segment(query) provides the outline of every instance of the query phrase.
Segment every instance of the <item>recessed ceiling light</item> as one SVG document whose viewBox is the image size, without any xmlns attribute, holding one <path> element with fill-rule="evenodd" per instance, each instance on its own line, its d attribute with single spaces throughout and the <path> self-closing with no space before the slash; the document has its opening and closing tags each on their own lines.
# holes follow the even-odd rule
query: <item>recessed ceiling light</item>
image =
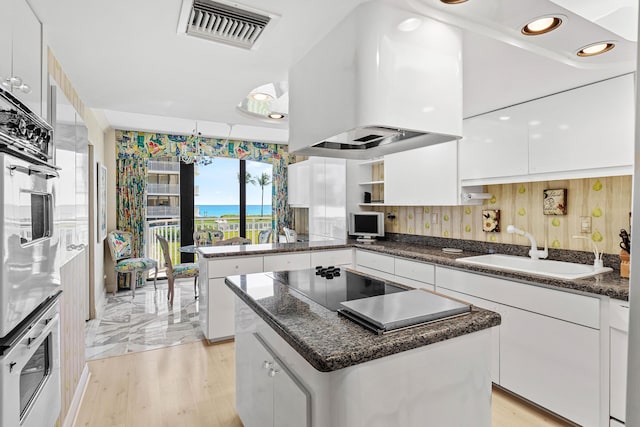
<svg viewBox="0 0 640 427">
<path fill-rule="evenodd" d="M 562 23 L 562 19 L 556 16 L 548 16 L 546 17 L 541 17 L 531 22 L 524 26 L 521 30 L 522 34 L 530 36 L 539 35 L 547 33 L 559 27 Z"/>
<path fill-rule="evenodd" d="M 285 117 L 284 114 L 278 113 L 272 113 L 268 115 L 269 118 L 274 119 L 283 119 Z"/>
<path fill-rule="evenodd" d="M 468 0 L 442 0 L 440 1 L 446 4 L 458 4 L 466 2 Z"/>
<path fill-rule="evenodd" d="M 254 100 L 259 101 L 267 101 L 272 99 L 274 98 L 270 95 L 265 93 L 258 92 L 254 92 L 256 93 L 250 93 L 249 96 L 251 98 Z"/>
<path fill-rule="evenodd" d="M 581 57 L 587 57 L 601 54 L 607 52 L 611 50 L 615 47 L 615 44 L 611 42 L 602 42 L 590 45 L 581 48 L 576 54 Z"/>
<path fill-rule="evenodd" d="M 506 121 L 510 119 L 510 116 L 501 116 L 500 115 L 499 120 L 504 121 Z"/>
</svg>

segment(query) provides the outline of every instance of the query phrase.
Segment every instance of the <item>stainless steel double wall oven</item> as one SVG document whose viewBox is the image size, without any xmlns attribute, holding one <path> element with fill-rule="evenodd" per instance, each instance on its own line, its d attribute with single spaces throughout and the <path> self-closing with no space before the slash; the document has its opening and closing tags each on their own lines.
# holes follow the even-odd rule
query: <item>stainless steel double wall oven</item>
<svg viewBox="0 0 640 427">
<path fill-rule="evenodd" d="M 14 96 L 0 88 L 0 201 L 0 256 L 2 260 L 0 275 L 0 426 L 54 426 L 60 411 L 60 335 L 58 298 L 61 292 L 59 269 L 56 262 L 58 243 L 54 227 L 54 203 L 58 173 L 54 165 L 53 128 L 32 112 Z"/>
</svg>

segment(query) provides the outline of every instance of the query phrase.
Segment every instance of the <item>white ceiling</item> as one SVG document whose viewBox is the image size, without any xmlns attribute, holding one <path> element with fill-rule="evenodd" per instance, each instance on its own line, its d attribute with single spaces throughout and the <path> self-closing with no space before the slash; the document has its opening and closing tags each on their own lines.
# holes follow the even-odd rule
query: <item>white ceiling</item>
<svg viewBox="0 0 640 427">
<path fill-rule="evenodd" d="M 105 116 L 113 126 L 135 129 L 171 131 L 173 127 L 183 133 L 191 132 L 193 120 L 214 136 L 226 137 L 232 123 L 232 136 L 255 135 L 254 139 L 287 142 L 286 123 L 266 123 L 239 113 L 235 108 L 251 89 L 269 82 L 286 81 L 288 68 L 362 0 L 242 0 L 242 4 L 280 15 L 257 50 L 249 51 L 178 34 L 177 26 L 182 0 L 55 0 L 28 0 L 45 26 L 46 40 L 85 103 L 92 109 L 105 110 Z M 495 39 L 496 30 L 484 31 L 477 24 L 466 26 L 463 8 L 461 15 L 450 22 L 467 28 L 464 38 L 464 113 L 466 117 L 635 70 L 635 58 L 593 68 L 576 67 L 535 49 L 523 49 L 523 43 Z M 431 0 L 388 0 L 423 12 Z M 545 0 L 518 0 L 518 4 L 533 3 L 552 3 Z M 469 0 L 485 4 L 511 0 Z M 597 0 L 583 0 L 580 4 L 603 3 Z M 326 72 L 331 72 L 331 63 L 328 57 Z"/>
</svg>

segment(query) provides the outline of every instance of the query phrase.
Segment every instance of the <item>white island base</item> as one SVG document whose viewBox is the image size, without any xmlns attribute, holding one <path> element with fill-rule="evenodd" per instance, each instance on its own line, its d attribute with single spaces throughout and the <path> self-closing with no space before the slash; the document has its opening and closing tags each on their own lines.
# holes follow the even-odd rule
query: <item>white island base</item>
<svg viewBox="0 0 640 427">
<path fill-rule="evenodd" d="M 236 329 L 235 342 L 236 364 L 236 405 L 239 416 L 246 427 L 286 426 L 297 427 L 393 427 L 458 426 L 491 427 L 491 328 L 329 372 L 320 372 L 313 367 L 251 309 L 236 297 Z"/>
</svg>

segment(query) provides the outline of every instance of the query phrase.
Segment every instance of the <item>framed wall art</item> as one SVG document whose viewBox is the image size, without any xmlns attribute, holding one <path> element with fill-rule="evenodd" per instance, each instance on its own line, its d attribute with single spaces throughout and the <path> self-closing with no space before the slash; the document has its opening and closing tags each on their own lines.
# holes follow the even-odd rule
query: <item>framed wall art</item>
<svg viewBox="0 0 640 427">
<path fill-rule="evenodd" d="M 567 188 L 563 189 L 548 189 L 543 191 L 543 213 L 546 215 L 567 215 Z"/>
<path fill-rule="evenodd" d="M 500 232 L 500 210 L 491 210 L 483 209 L 482 212 L 483 227 L 483 231 L 488 232 Z"/>
</svg>

